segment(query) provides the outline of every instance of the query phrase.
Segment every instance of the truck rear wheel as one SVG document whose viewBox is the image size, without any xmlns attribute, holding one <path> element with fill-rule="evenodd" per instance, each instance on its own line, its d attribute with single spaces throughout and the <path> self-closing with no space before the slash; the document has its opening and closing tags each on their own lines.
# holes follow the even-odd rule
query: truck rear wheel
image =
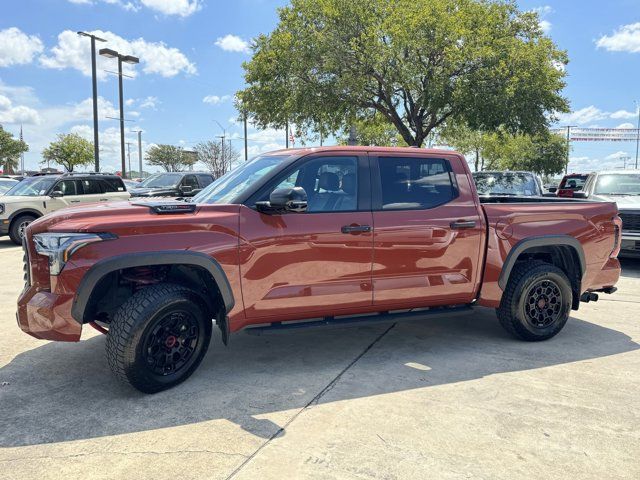
<svg viewBox="0 0 640 480">
<path fill-rule="evenodd" d="M 510 334 L 519 339 L 527 341 L 539 341 L 551 338 L 561 331 L 568 320 L 572 303 L 572 291 L 570 283 L 565 273 L 557 267 L 548 263 L 536 260 L 522 263 L 516 266 L 513 270 L 502 298 L 500 306 L 497 310 L 497 315 L 501 324 Z"/>
<path fill-rule="evenodd" d="M 155 393 L 172 387 L 187 379 L 198 367 L 207 351 L 211 336 L 212 322 L 206 313 L 207 309 L 198 295 L 190 289 L 178 285 L 165 283 L 146 287 L 136 293 L 118 309 L 110 325 L 106 343 L 107 358 L 111 369 L 118 378 L 144 393 Z"/>
</svg>

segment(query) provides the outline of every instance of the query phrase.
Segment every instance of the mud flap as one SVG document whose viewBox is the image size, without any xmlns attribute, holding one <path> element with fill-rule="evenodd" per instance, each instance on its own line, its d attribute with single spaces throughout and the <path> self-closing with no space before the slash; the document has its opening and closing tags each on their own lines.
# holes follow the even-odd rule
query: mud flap
<svg viewBox="0 0 640 480">
<path fill-rule="evenodd" d="M 221 335 L 222 341 L 225 346 L 228 346 L 229 336 L 230 336 L 228 318 L 225 313 L 221 310 L 216 317 L 216 324 L 221 331 Z"/>
</svg>

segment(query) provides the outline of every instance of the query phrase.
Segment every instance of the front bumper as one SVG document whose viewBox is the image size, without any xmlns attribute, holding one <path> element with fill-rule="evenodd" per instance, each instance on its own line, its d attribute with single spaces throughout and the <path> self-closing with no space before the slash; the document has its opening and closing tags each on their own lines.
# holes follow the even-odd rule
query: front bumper
<svg viewBox="0 0 640 480">
<path fill-rule="evenodd" d="M 17 322 L 22 331 L 38 339 L 75 342 L 80 340 L 82 325 L 71 316 L 71 308 L 73 301 L 73 295 L 60 295 L 45 291 L 39 290 L 33 286 L 27 286 L 23 291 L 18 299 Z"/>
<path fill-rule="evenodd" d="M 621 244 L 621 249 L 618 257 L 633 257 L 640 258 L 640 233 L 625 232 L 624 229 L 622 233 Z"/>
</svg>

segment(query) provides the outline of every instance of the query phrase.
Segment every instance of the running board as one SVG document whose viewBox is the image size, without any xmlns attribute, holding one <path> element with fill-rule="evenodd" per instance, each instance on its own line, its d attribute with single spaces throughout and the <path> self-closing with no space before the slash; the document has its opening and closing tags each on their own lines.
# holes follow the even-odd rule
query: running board
<svg viewBox="0 0 640 480">
<path fill-rule="evenodd" d="M 259 335 L 307 328 L 324 327 L 335 327 L 358 326 L 417 319 L 424 318 L 444 318 L 453 315 L 458 315 L 467 313 L 471 313 L 473 309 L 471 305 L 463 305 L 454 307 L 441 307 L 418 310 L 391 312 L 385 312 L 368 315 L 354 316 L 328 317 L 316 320 L 280 322 L 273 322 L 269 324 L 246 328 L 245 330 L 248 334 L 255 335 Z"/>
</svg>

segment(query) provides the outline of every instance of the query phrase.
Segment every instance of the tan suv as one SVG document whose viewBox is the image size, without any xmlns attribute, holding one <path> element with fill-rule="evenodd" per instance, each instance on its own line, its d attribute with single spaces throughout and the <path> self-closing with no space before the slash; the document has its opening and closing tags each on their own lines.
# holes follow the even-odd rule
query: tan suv
<svg viewBox="0 0 640 480">
<path fill-rule="evenodd" d="M 27 225 L 37 218 L 65 207 L 83 203 L 90 203 L 129 199 L 130 195 L 121 178 L 115 175 L 86 173 L 68 173 L 66 174 L 46 175 L 27 177 L 8 191 L 5 195 L 0 196 L 0 236 L 8 234 L 14 243 L 21 244 L 24 231 Z"/>
</svg>

